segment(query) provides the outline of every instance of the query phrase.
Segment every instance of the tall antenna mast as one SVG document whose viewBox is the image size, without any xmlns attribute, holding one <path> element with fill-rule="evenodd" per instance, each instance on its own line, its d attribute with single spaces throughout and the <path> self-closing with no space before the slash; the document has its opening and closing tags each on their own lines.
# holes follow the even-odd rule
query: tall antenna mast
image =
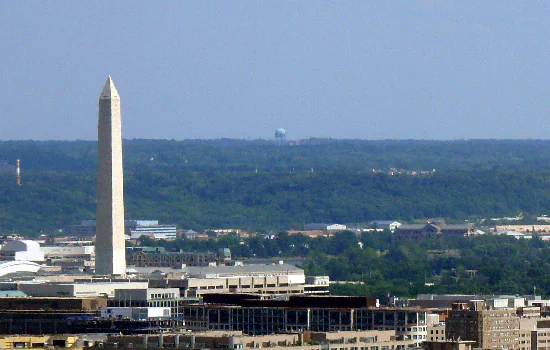
<svg viewBox="0 0 550 350">
<path fill-rule="evenodd" d="M 20 186 L 22 185 L 21 180 L 21 176 L 20 161 L 21 160 L 17 159 L 16 173 L 17 177 L 17 185 Z"/>
</svg>

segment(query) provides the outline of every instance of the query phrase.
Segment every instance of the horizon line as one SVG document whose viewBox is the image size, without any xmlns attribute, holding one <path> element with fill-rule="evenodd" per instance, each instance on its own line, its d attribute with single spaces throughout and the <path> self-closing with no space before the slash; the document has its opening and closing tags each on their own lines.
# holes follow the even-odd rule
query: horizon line
<svg viewBox="0 0 550 350">
<path fill-rule="evenodd" d="M 307 137 L 309 138 L 287 139 L 283 143 L 292 143 L 304 141 L 357 141 L 372 142 L 393 141 L 398 142 L 402 141 L 427 142 L 448 142 L 471 141 L 550 141 L 550 138 L 546 139 L 538 138 L 464 138 L 442 139 L 405 138 L 382 138 L 378 139 L 358 138 L 315 137 Z M 180 139 L 158 138 L 145 138 L 141 137 L 131 138 L 123 138 L 123 141 L 170 141 L 174 142 L 193 141 L 236 141 L 255 142 L 259 141 L 270 142 L 282 142 L 273 138 L 243 138 L 229 137 L 207 138 L 184 138 Z M 0 139 L 0 142 L 97 142 L 97 139 L 30 139 Z"/>
</svg>

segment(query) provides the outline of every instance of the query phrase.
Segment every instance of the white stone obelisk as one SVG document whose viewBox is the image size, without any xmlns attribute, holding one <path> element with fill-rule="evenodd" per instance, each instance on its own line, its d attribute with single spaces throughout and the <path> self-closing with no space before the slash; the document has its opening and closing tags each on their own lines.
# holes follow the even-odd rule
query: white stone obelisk
<svg viewBox="0 0 550 350">
<path fill-rule="evenodd" d="M 126 274 L 124 218 L 123 175 L 121 115 L 120 97 L 110 76 L 109 76 L 99 98 L 98 129 L 98 181 L 96 235 L 96 265 L 95 274 L 100 275 L 119 275 L 123 276 Z"/>
</svg>

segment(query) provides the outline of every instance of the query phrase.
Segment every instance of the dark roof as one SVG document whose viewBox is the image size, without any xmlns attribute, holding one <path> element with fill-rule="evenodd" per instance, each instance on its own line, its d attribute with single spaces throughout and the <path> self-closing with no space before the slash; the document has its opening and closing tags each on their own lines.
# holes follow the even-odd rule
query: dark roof
<svg viewBox="0 0 550 350">
<path fill-rule="evenodd" d="M 400 231 L 407 230 L 421 230 L 425 228 L 431 224 L 403 224 L 396 229 Z"/>
<path fill-rule="evenodd" d="M 449 224 L 442 226 L 441 225 L 441 230 L 458 230 L 463 229 L 467 230 L 473 228 L 475 224 L 471 223 L 467 223 L 465 224 Z"/>
<path fill-rule="evenodd" d="M 398 220 L 373 220 L 368 223 L 369 226 L 376 224 L 379 225 L 389 225 L 397 221 Z"/>
<path fill-rule="evenodd" d="M 279 273 L 303 273 L 303 270 L 293 265 L 287 264 L 245 264 L 247 265 L 235 266 L 228 266 L 224 265 L 214 266 L 190 266 L 184 267 L 179 271 L 186 273 L 191 277 L 197 276 L 216 275 L 226 276 L 229 275 L 246 275 L 252 273 L 264 273 L 268 274 Z"/>
<path fill-rule="evenodd" d="M 136 252 L 153 253 L 157 252 L 161 253 L 165 253 L 166 251 L 164 247 L 148 247 L 146 246 L 142 247 L 127 247 L 126 251 L 134 253 Z"/>
<path fill-rule="evenodd" d="M 267 307 L 290 308 L 360 308 L 376 307 L 377 302 L 376 297 L 354 296 L 318 296 L 290 295 L 287 300 L 262 300 L 257 295 L 235 294 L 204 294 L 203 301 L 208 304 L 229 305 L 234 305 L 244 307 Z"/>
<path fill-rule="evenodd" d="M 428 223 L 424 224 L 403 224 L 396 229 L 399 231 L 407 231 L 422 230 L 429 226 L 435 227 L 442 231 L 449 230 L 468 230 L 474 227 L 474 223 L 458 224 L 437 225 L 433 224 Z"/>
</svg>

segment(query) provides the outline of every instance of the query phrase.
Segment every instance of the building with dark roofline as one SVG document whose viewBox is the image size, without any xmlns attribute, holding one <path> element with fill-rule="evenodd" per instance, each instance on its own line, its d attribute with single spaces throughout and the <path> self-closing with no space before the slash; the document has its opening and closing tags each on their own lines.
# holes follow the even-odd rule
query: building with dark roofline
<svg viewBox="0 0 550 350">
<path fill-rule="evenodd" d="M 459 224 L 441 224 L 428 223 L 424 224 L 404 224 L 398 227 L 395 232 L 396 239 L 402 239 L 417 240 L 427 238 L 437 237 L 442 235 L 456 237 L 472 236 L 476 234 L 476 228 L 473 223 Z"/>
</svg>

